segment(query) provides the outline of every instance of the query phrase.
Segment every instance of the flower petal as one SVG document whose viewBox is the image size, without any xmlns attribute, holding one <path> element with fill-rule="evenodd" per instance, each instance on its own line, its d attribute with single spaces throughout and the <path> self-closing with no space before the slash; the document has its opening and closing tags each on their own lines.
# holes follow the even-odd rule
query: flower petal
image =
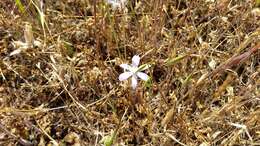
<svg viewBox="0 0 260 146">
<path fill-rule="evenodd" d="M 120 67 L 124 69 L 129 71 L 131 67 L 132 66 L 130 66 L 127 64 L 121 64 Z"/>
<path fill-rule="evenodd" d="M 136 56 L 133 56 L 132 61 L 132 66 L 134 67 L 138 67 L 140 61 L 140 57 L 138 55 L 134 55 Z"/>
<path fill-rule="evenodd" d="M 119 80 L 122 81 L 127 79 L 134 74 L 131 72 L 125 72 L 119 75 Z"/>
<path fill-rule="evenodd" d="M 137 76 L 143 80 L 146 81 L 149 79 L 149 76 L 146 74 L 142 72 L 137 72 Z"/>
<path fill-rule="evenodd" d="M 132 87 L 134 90 L 137 86 L 137 77 L 138 76 L 134 75 L 132 77 L 132 81 L 131 85 L 132 83 Z"/>
</svg>

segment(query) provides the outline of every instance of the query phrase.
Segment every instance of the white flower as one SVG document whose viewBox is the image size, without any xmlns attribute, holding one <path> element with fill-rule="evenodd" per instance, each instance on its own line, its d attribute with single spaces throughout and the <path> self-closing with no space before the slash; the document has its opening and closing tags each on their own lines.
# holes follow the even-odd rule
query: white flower
<svg viewBox="0 0 260 146">
<path fill-rule="evenodd" d="M 118 8 L 121 9 L 125 7 L 127 0 L 107 0 L 107 3 L 112 5 L 112 9 L 114 10 Z"/>
<path fill-rule="evenodd" d="M 138 55 L 134 55 L 136 56 L 133 56 L 132 60 L 132 64 L 131 66 L 127 64 L 121 64 L 120 67 L 122 67 L 125 71 L 125 72 L 119 75 L 119 80 L 121 81 L 126 80 L 130 77 L 132 76 L 132 88 L 135 89 L 137 85 L 137 83 L 138 77 L 145 81 L 147 81 L 149 78 L 150 77 L 146 74 L 140 71 L 146 70 L 145 69 L 149 68 L 149 65 L 146 65 L 146 64 L 139 67 L 138 66 L 140 61 L 140 57 Z"/>
</svg>

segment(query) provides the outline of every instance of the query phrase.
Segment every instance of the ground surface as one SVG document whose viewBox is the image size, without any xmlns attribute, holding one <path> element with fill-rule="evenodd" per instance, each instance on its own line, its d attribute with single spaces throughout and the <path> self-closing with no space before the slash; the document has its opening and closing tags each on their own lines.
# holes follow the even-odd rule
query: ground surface
<svg viewBox="0 0 260 146">
<path fill-rule="evenodd" d="M 0 5 L 0 145 L 102 145 L 160 145 L 170 146 L 175 145 L 260 145 L 260 105 L 260 45 L 259 41 L 260 23 L 259 0 L 250 0 L 196 0 L 192 1 L 184 0 L 142 0 L 129 2 L 124 9 L 114 9 L 103 1 L 90 2 L 86 0 L 48 1 L 42 2 L 26 0 L 19 1 L 1 0 Z M 144 72 L 150 76 L 149 82 L 139 81 L 136 91 L 131 89 L 131 80 L 119 82 L 118 76 L 124 71 L 119 65 L 123 63 L 131 63 L 131 58 L 135 55 L 140 55 L 142 64 L 148 64 L 152 66 Z"/>
</svg>

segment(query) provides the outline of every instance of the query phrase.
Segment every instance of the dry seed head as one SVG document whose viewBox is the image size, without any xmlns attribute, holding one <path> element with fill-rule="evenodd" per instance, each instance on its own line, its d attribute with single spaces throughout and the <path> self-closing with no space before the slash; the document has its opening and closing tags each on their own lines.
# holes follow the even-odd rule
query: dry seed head
<svg viewBox="0 0 260 146">
<path fill-rule="evenodd" d="M 30 23 L 26 22 L 25 24 L 25 28 L 24 32 L 25 42 L 26 42 L 28 46 L 32 46 L 33 45 L 34 37 L 33 39 L 32 25 Z"/>
<path fill-rule="evenodd" d="M 174 115 L 175 111 L 174 107 L 173 109 L 172 107 L 166 114 L 161 123 L 163 127 L 164 126 L 165 126 L 170 122 Z"/>
</svg>

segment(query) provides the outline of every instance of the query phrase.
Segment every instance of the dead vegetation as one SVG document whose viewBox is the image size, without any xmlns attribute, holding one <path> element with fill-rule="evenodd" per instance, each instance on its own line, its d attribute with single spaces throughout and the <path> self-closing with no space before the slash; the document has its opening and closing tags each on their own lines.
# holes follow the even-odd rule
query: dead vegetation
<svg viewBox="0 0 260 146">
<path fill-rule="evenodd" d="M 198 145 L 202 146 L 217 145 L 260 145 L 259 109 L 260 91 L 260 45 L 259 41 L 260 27 L 259 0 L 252 0 L 243 1 L 237 0 L 196 0 L 192 1 L 182 0 L 138 0 L 129 1 L 124 9 L 113 10 L 103 1 L 74 0 L 62 1 L 20 0 L 22 1 L 0 0 L 0 145 L 75 145 L 144 145 Z M 146 72 L 152 79 L 146 82 L 139 82 L 137 89 L 133 91 L 129 82 L 119 82 L 118 75 L 124 71 L 118 66 L 123 63 L 130 63 L 132 56 L 137 54 L 141 56 L 141 62 L 152 65 Z"/>
</svg>

